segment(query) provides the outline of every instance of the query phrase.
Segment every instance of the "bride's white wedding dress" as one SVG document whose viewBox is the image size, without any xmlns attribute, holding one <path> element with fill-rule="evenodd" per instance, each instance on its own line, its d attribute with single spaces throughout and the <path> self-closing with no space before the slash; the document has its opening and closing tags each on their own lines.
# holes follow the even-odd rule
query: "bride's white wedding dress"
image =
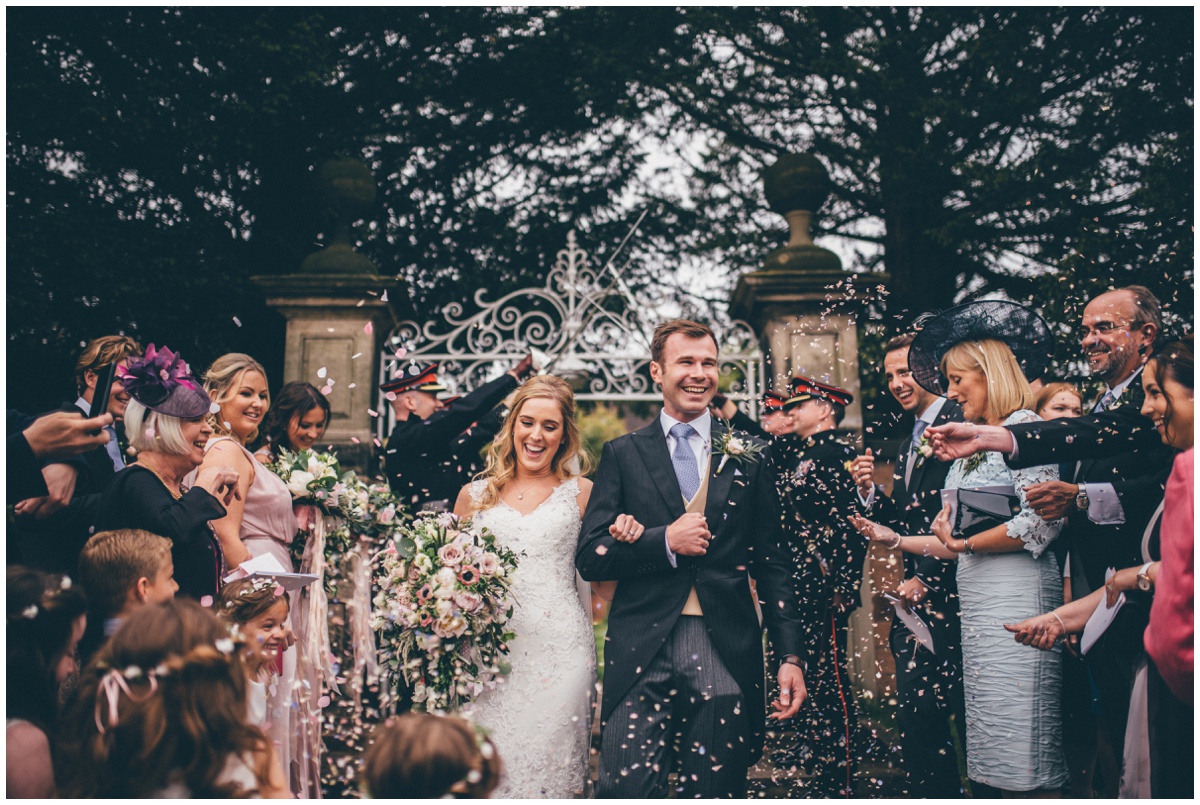
<svg viewBox="0 0 1200 805">
<path fill-rule="evenodd" d="M 581 522 L 577 499 L 579 484 L 573 479 L 561 483 L 534 511 L 524 516 L 503 501 L 473 516 L 476 523 L 490 529 L 501 543 L 520 554 L 511 589 L 516 603 L 510 626 L 516 637 L 510 644 L 509 660 L 513 670 L 498 687 L 483 694 L 468 710 L 473 720 L 488 730 L 504 764 L 504 779 L 494 796 L 506 798 L 570 798 L 582 795 L 588 775 L 591 711 L 595 688 L 595 645 L 590 616 L 577 588 L 574 558 Z M 475 481 L 471 487 L 472 499 L 479 501 L 486 482 Z"/>
</svg>

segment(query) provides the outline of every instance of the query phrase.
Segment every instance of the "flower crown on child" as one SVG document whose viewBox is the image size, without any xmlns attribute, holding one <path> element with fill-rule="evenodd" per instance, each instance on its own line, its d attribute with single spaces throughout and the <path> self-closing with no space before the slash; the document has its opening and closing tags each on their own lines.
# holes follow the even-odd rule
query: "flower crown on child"
<svg viewBox="0 0 1200 805">
<path fill-rule="evenodd" d="M 161 680 L 177 675 L 189 665 L 210 665 L 216 662 L 228 663 L 234 652 L 235 644 L 233 638 L 221 638 L 212 645 L 199 645 L 183 654 L 171 654 L 153 668 L 144 669 L 136 665 L 130 665 L 123 668 L 111 668 L 101 661 L 96 665 L 99 670 L 107 669 L 99 679 L 94 714 L 95 723 L 99 733 L 104 734 L 107 729 L 116 728 L 120 721 L 119 706 L 122 694 L 135 703 L 144 702 L 158 691 Z M 130 685 L 142 684 L 143 680 L 148 687 L 140 694 L 135 694 Z"/>
</svg>

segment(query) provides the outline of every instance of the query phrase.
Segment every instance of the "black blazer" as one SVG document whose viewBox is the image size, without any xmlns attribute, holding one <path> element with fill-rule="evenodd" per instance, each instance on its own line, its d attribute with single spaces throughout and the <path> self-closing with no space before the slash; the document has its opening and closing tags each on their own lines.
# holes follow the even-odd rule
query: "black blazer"
<svg viewBox="0 0 1200 805">
<path fill-rule="evenodd" d="M 931 534 L 931 523 L 942 507 L 940 494 L 952 462 L 942 462 L 932 457 L 918 460 L 913 468 L 909 482 L 905 482 L 912 439 L 911 432 L 901 444 L 895 466 L 891 496 L 884 495 L 880 487 L 876 487 L 877 519 L 904 535 Z M 905 577 L 919 577 L 929 589 L 920 609 L 921 618 L 930 626 L 939 655 L 955 655 L 960 645 L 959 628 L 960 606 L 957 594 L 956 562 L 904 553 Z M 964 421 L 959 403 L 946 399 L 932 425 Z"/>
<path fill-rule="evenodd" d="M 762 630 L 755 611 L 747 571 L 754 579 L 766 622 L 778 655 L 805 654 L 790 568 L 784 544 L 770 448 L 760 440 L 753 440 L 764 448 L 757 462 L 729 460 L 719 473 L 720 453 L 713 453 L 705 514 L 713 537 L 706 555 L 698 557 L 677 556 L 677 567 L 671 567 L 666 550 L 666 528 L 686 511 L 660 421 L 657 417 L 649 426 L 605 444 L 583 523 L 575 563 L 584 580 L 619 580 L 610 612 L 606 649 L 602 719 L 608 718 L 669 635 L 691 590 L 695 586 L 709 633 L 725 665 L 742 688 L 755 736 L 761 731 L 764 716 Z M 632 545 L 615 541 L 607 530 L 621 513 L 631 514 L 646 528 L 640 539 Z M 727 429 L 714 419 L 712 431 L 714 437 Z"/>
<path fill-rule="evenodd" d="M 1123 568 L 1141 563 L 1141 541 L 1146 525 L 1163 496 L 1176 451 L 1164 444 L 1149 419 L 1140 414 L 1145 392 L 1136 378 L 1114 408 L 1101 414 L 1008 426 L 1018 445 L 1017 458 L 1008 462 L 1013 467 L 1078 462 L 1078 472 L 1068 482 L 1113 484 L 1125 514 L 1124 524 L 1103 526 L 1092 523 L 1086 512 L 1076 511 L 1070 514 L 1064 534 L 1071 542 L 1072 557 L 1072 583 L 1076 597 L 1103 585 L 1107 567 Z"/>
</svg>

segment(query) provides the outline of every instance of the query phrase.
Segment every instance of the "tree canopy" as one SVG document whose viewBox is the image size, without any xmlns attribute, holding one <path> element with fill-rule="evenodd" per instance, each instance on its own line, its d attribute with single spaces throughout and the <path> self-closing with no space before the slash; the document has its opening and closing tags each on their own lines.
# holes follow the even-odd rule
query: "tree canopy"
<svg viewBox="0 0 1200 805">
<path fill-rule="evenodd" d="M 1078 303 L 1100 286 L 1146 283 L 1190 323 L 1193 285 L 1192 10 L 1047 8 L 437 9 L 50 9 L 22 8 L 8 12 L 8 296 L 10 377 L 40 377 L 9 392 L 9 404 L 36 409 L 67 393 L 70 362 L 82 341 L 116 330 L 172 345 L 199 367 L 226 350 L 252 351 L 272 369 L 282 364 L 282 319 L 266 309 L 249 276 L 291 272 L 332 233 L 311 192 L 315 169 L 332 156 L 356 156 L 370 164 L 380 188 L 376 209 L 353 231 L 360 250 L 408 290 L 406 314 L 420 317 L 483 286 L 498 294 L 535 279 L 575 227 L 585 247 L 603 254 L 622 239 L 640 206 L 653 209 L 632 247 L 634 284 L 665 283 L 686 310 L 705 306 L 693 271 L 702 268 L 720 296 L 784 237 L 782 220 L 765 208 L 760 170 L 786 152 L 809 151 L 828 164 L 836 190 L 818 218 L 818 232 L 865 244 L 852 270 L 886 270 L 891 278 L 877 311 L 901 317 L 978 293 L 999 292 L 1037 305 L 1066 326 L 1078 320 Z"/>
</svg>

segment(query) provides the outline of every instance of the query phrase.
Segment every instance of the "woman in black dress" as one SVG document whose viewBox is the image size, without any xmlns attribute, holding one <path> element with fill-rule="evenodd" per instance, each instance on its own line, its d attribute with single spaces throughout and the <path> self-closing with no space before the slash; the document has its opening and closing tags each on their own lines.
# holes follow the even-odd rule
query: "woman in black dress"
<svg viewBox="0 0 1200 805">
<path fill-rule="evenodd" d="M 125 427 L 132 451 L 136 451 L 137 460 L 114 478 L 103 496 L 95 522 L 95 531 L 131 528 L 144 530 L 172 539 L 172 556 L 180 594 L 196 599 L 217 594 L 225 570 L 222 550 L 209 521 L 226 516 L 225 506 L 236 492 L 237 473 L 229 467 L 211 467 L 203 469 L 190 489 L 183 488 L 182 479 L 203 462 L 205 445 L 213 432 L 206 420 L 213 402 L 179 356 L 151 344 L 144 358 L 131 360 L 121 382 L 132 397 L 126 410 Z"/>
</svg>

